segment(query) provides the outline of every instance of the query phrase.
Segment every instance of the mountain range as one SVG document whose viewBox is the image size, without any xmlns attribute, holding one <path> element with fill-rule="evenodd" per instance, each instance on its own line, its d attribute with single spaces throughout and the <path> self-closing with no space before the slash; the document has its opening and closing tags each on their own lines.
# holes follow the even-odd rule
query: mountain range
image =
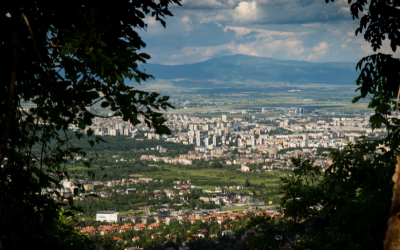
<svg viewBox="0 0 400 250">
<path fill-rule="evenodd" d="M 190 64 L 178 65 L 145 64 L 146 73 L 153 75 L 157 79 L 162 79 L 169 80 L 180 85 L 198 85 L 202 83 L 223 83 L 252 81 L 265 82 L 281 82 L 303 84 L 318 84 L 353 85 L 359 74 L 355 69 L 356 63 L 346 62 L 312 62 L 293 60 L 279 60 L 268 58 L 237 54 L 238 55 L 227 56 L 210 59 L 202 62 Z"/>
</svg>

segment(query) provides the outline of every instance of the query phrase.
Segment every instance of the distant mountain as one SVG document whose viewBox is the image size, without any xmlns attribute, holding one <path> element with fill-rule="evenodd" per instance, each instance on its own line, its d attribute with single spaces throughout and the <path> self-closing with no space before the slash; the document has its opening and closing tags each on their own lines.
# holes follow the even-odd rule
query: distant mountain
<svg viewBox="0 0 400 250">
<path fill-rule="evenodd" d="M 198 63 L 171 66 L 167 65 L 149 64 L 143 65 L 146 69 L 146 73 L 152 74 L 156 79 L 180 79 L 176 82 L 184 82 L 187 84 L 204 82 L 202 83 L 223 82 L 227 83 L 235 81 L 245 82 L 247 80 L 253 80 L 267 82 L 284 82 L 308 84 L 339 84 L 350 85 L 354 83 L 358 76 L 358 74 L 355 69 L 356 63 L 340 62 L 319 63 L 293 60 L 277 60 L 269 58 L 251 56 L 238 54 L 239 55 L 226 56 L 212 59 Z"/>
</svg>

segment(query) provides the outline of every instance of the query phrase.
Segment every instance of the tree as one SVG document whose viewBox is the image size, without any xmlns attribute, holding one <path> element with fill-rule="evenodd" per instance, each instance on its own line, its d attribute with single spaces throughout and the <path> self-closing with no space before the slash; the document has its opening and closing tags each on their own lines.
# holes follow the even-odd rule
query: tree
<svg viewBox="0 0 400 250">
<path fill-rule="evenodd" d="M 251 183 L 250 182 L 247 178 L 245 182 L 245 187 L 250 187 L 251 185 Z"/>
<path fill-rule="evenodd" d="M 191 226 L 190 228 L 190 232 L 192 235 L 197 234 L 197 232 L 199 229 L 199 227 L 197 226 Z"/>
<path fill-rule="evenodd" d="M 220 160 L 214 160 L 214 161 L 211 165 L 212 168 L 223 168 L 223 165 L 218 161 Z"/>
<path fill-rule="evenodd" d="M 5 84 L 0 86 L 0 181 L 0 248 L 10 249 L 91 248 L 88 242 L 65 225 L 65 218 L 73 215 L 74 206 L 72 197 L 64 197 L 59 192 L 60 184 L 63 179 L 72 177 L 65 167 L 69 159 L 74 159 L 76 155 L 86 156 L 85 151 L 73 144 L 71 139 L 86 139 L 91 146 L 104 140 L 99 137 L 91 137 L 93 132 L 90 128 L 94 117 L 107 118 L 94 112 L 90 109 L 96 105 L 110 109 L 112 116 L 120 116 L 123 120 L 135 125 L 143 122 L 160 134 L 170 134 L 160 111 L 172 107 L 168 102 L 168 97 L 137 90 L 124 83 L 124 78 L 134 79 L 138 83 L 153 77 L 141 71 L 137 67 L 151 57 L 137 51 L 146 45 L 134 29 L 146 29 L 145 15 L 151 15 L 165 27 L 165 17 L 173 15 L 168 9 L 171 3 L 180 5 L 179 0 L 152 0 L 126 1 L 113 4 L 88 1 L 74 1 L 58 6 L 46 1 L 9 1 L 2 4 L 0 22 L 2 31 L 0 35 L 0 74 Z M 67 198 L 72 211 L 59 210 L 65 203 L 59 203 Z M 93 178 L 94 174 L 90 167 L 93 157 L 83 164 L 88 167 L 88 175 Z M 74 125 L 82 131 L 71 133 L 68 129 Z M 32 103 L 36 105 L 28 109 L 24 108 L 24 103 Z M 76 192 L 83 191 L 81 186 Z"/>
</svg>

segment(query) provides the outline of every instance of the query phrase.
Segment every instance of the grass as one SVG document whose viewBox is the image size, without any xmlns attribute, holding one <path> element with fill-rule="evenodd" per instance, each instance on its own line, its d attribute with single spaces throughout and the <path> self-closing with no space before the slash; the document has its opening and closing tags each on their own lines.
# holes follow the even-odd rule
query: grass
<svg viewBox="0 0 400 250">
<path fill-rule="evenodd" d="M 267 172 L 251 172 L 245 173 L 237 171 L 232 168 L 212 169 L 196 169 L 188 168 L 182 165 L 174 165 L 167 164 L 163 165 L 159 165 L 158 168 L 164 167 L 164 171 L 160 171 L 144 174 L 147 177 L 158 179 L 178 179 L 182 180 L 191 179 L 196 185 L 200 185 L 206 190 L 213 190 L 216 186 L 243 185 L 248 178 L 251 184 L 261 185 L 265 185 L 265 187 L 273 187 L 277 186 L 281 183 L 278 176 L 272 174 L 283 174 L 283 172 L 278 170 L 266 173 Z"/>
<path fill-rule="evenodd" d="M 137 174 L 133 174 L 128 176 L 132 177 L 143 177 L 143 175 Z"/>
<path fill-rule="evenodd" d="M 130 211 L 120 211 L 120 214 L 123 215 L 134 215 L 134 214 L 138 216 L 145 215 L 145 212 L 142 210 L 134 210 Z"/>
<path fill-rule="evenodd" d="M 248 179 L 252 185 L 260 186 L 261 189 L 278 187 L 281 183 L 279 176 L 285 175 L 286 173 L 280 170 L 276 170 L 268 172 L 246 172 L 246 173 L 235 170 L 237 166 L 226 166 L 220 169 L 207 168 L 199 169 L 194 165 L 189 166 L 169 164 L 160 164 L 156 166 L 160 171 L 152 172 L 142 172 L 139 174 L 132 174 L 131 177 L 147 177 L 155 179 L 174 180 L 192 180 L 194 184 L 203 187 L 204 190 L 215 190 L 215 187 L 220 186 L 244 185 L 246 180 Z M 70 165 L 66 168 L 70 171 L 79 170 L 77 171 L 87 170 L 87 168 L 83 166 L 78 166 Z M 105 166 L 106 169 L 115 169 L 115 171 L 119 171 L 115 166 Z M 96 170 L 100 167 L 96 165 L 92 167 L 92 170 Z M 121 173 L 122 175 L 126 172 L 121 169 Z M 87 172 L 83 172 L 84 176 Z M 125 176 L 120 177 L 125 179 Z"/>
</svg>

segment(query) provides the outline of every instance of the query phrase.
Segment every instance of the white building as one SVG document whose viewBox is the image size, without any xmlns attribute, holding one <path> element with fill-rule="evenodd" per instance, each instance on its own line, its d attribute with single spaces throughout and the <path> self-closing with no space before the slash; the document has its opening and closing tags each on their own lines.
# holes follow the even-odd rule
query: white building
<svg viewBox="0 0 400 250">
<path fill-rule="evenodd" d="M 227 115 L 222 115 L 222 122 L 227 122 Z"/>
<path fill-rule="evenodd" d="M 247 166 L 243 165 L 241 167 L 241 171 L 244 172 L 249 172 L 250 170 L 251 169 Z"/>
<path fill-rule="evenodd" d="M 97 211 L 96 214 L 96 221 L 100 221 L 115 222 L 119 222 L 120 220 L 120 213 L 115 211 Z"/>
<path fill-rule="evenodd" d="M 218 145 L 219 137 L 216 135 L 214 135 L 213 138 L 213 146 L 217 146 Z"/>
<path fill-rule="evenodd" d="M 196 137 L 196 146 L 199 147 L 201 146 L 201 138 L 200 137 Z"/>
<path fill-rule="evenodd" d="M 205 145 L 206 147 L 212 144 L 211 143 L 210 139 L 211 141 L 210 137 L 206 137 L 204 140 Z"/>
</svg>

